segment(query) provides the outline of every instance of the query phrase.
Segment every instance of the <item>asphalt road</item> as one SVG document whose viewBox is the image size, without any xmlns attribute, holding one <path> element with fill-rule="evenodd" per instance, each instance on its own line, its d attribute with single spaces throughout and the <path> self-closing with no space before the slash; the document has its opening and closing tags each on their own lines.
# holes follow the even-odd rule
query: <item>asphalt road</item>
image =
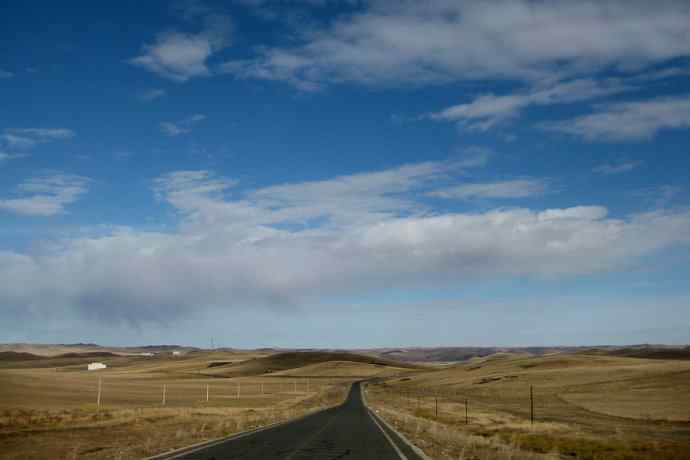
<svg viewBox="0 0 690 460">
<path fill-rule="evenodd" d="M 342 405 L 309 416 L 296 421 L 235 439 L 230 440 L 172 458 L 190 460 L 226 460 L 235 459 L 268 460 L 274 459 L 295 460 L 313 459 L 324 460 L 342 459 L 347 460 L 422 460 L 419 456 L 381 422 L 376 422 L 363 403 L 359 383 L 354 383 L 346 400 Z"/>
</svg>

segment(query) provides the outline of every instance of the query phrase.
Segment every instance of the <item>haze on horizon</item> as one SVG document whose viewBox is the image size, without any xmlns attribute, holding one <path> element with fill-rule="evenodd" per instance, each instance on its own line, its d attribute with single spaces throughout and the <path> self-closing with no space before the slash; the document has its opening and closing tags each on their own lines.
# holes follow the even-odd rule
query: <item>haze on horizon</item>
<svg viewBox="0 0 690 460">
<path fill-rule="evenodd" d="M 690 130 L 690 3 L 682 1 L 429 1 L 185 1 L 70 4 L 27 2 L 0 5 L 0 101 L 0 342 L 93 343 L 116 345 L 170 343 L 207 347 L 212 337 L 217 347 L 304 347 L 353 348 L 397 346 L 490 345 L 521 346 L 655 343 L 686 344 L 690 335 L 690 200 L 688 189 Z"/>
</svg>

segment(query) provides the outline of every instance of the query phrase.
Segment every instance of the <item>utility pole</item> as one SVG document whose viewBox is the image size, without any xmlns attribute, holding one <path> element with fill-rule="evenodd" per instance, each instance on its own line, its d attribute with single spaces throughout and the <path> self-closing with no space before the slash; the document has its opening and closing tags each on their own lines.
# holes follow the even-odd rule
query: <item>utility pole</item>
<svg viewBox="0 0 690 460">
<path fill-rule="evenodd" d="M 166 384 L 163 384 L 162 401 L 162 405 L 165 406 L 166 402 Z"/>
<path fill-rule="evenodd" d="M 97 402 L 97 406 L 98 410 L 100 410 L 101 404 L 102 383 L 102 379 L 99 375 L 98 384 L 98 389 Z"/>
</svg>

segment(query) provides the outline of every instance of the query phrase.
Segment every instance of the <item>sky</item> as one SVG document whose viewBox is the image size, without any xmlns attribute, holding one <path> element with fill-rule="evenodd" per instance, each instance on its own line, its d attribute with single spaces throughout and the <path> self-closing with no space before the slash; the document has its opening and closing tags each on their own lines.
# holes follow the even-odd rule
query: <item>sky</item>
<svg viewBox="0 0 690 460">
<path fill-rule="evenodd" d="M 348 348 L 457 345 L 576 345 L 690 342 L 690 3 L 683 1 L 596 0 L 430 1 L 239 0 L 234 2 L 193 1 L 5 2 L 0 6 L 0 332 L 0 342 L 95 343 L 111 345 L 174 343 L 199 346 Z"/>
</svg>

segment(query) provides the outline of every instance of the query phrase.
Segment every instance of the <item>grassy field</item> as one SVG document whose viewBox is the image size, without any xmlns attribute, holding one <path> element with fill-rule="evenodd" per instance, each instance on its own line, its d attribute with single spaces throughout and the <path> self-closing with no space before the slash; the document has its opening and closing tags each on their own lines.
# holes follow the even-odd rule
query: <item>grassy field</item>
<svg viewBox="0 0 690 460">
<path fill-rule="evenodd" d="M 370 404 L 435 459 L 477 459 L 690 459 L 690 359 L 646 359 L 597 353 L 558 353 L 543 355 L 500 353 L 459 364 L 437 366 L 402 363 L 370 356 L 343 353 L 248 351 L 188 351 L 178 358 L 165 351 L 153 357 L 112 355 L 92 358 L 63 355 L 48 357 L 44 347 L 40 357 L 8 355 L 0 364 L 0 459 L 64 458 L 69 459 L 128 459 L 141 458 L 171 449 L 284 420 L 341 402 L 352 380 L 373 379 L 365 389 Z M 86 363 L 93 360 L 106 362 L 108 369 L 86 372 Z M 534 393 L 535 423 L 530 423 L 530 385 Z M 99 380 L 101 387 L 101 407 L 97 406 Z M 53 354 L 64 352 L 64 348 L 57 347 Z"/>
<path fill-rule="evenodd" d="M 108 369 L 86 372 L 87 359 L 58 357 L 0 363 L 0 459 L 64 458 L 75 459 L 128 459 L 141 458 L 170 449 L 295 417 L 342 401 L 351 382 L 362 377 L 397 374 L 409 370 L 355 356 L 338 356 L 354 360 L 331 362 L 328 354 L 303 354 L 303 360 L 293 354 L 277 355 L 249 352 L 193 352 L 180 357 L 165 355 L 153 357 L 116 356 L 97 359 L 108 364 Z M 97 406 L 99 379 L 101 387 L 101 407 Z"/>
<path fill-rule="evenodd" d="M 558 354 L 536 357 L 528 355 L 497 354 L 492 356 L 432 371 L 418 372 L 402 377 L 384 379 L 367 387 L 368 397 L 372 405 L 435 458 L 538 458 L 542 457 L 592 459 L 690 459 L 690 362 L 679 360 L 659 360 L 577 354 Z M 530 423 L 530 385 L 534 392 L 535 424 Z M 465 401 L 468 401 L 469 424 L 465 417 Z"/>
</svg>

